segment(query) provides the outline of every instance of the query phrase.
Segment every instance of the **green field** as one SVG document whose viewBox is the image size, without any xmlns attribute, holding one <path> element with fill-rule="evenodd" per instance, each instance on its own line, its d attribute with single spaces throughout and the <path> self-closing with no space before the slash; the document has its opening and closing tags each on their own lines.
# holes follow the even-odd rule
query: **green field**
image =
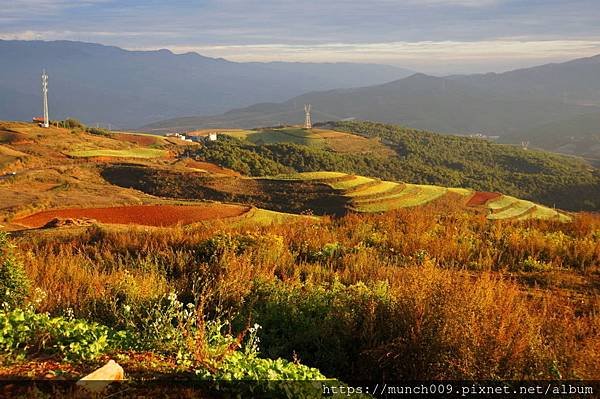
<svg viewBox="0 0 600 399">
<path fill-rule="evenodd" d="M 285 128 L 269 128 L 253 130 L 220 130 L 216 129 L 215 131 L 221 134 L 248 141 L 255 144 L 260 144 L 291 143 L 312 146 L 324 146 L 325 140 L 313 131 L 295 127 L 287 127 Z M 200 132 L 202 133 L 210 131 L 207 129 Z"/>
<path fill-rule="evenodd" d="M 443 187 L 424 185 L 416 185 L 406 184 L 403 190 L 399 193 L 388 196 L 383 195 L 376 199 L 363 202 L 357 202 L 355 209 L 360 212 L 383 212 L 396 209 L 424 205 L 436 199 L 441 197 L 447 193 L 447 189 Z"/>
<path fill-rule="evenodd" d="M 487 219 L 494 220 L 505 220 L 509 219 L 520 220 L 537 219 L 565 221 L 571 221 L 571 217 L 555 210 L 532 202 L 504 195 L 491 201 L 486 205 L 490 212 Z"/>
<path fill-rule="evenodd" d="M 312 132 L 311 130 L 307 130 L 300 128 L 291 128 L 271 129 L 263 129 L 252 132 L 245 137 L 248 140 L 256 144 L 292 143 L 310 146 L 316 146 L 320 147 L 325 144 L 325 140 Z"/>
<path fill-rule="evenodd" d="M 314 216 L 309 216 L 293 214 L 257 208 L 254 208 L 245 214 L 232 220 L 229 224 L 236 227 L 256 225 L 267 226 L 274 224 L 280 224 L 304 220 L 318 221 L 321 218 Z"/>
<path fill-rule="evenodd" d="M 273 177 L 273 179 L 278 180 L 325 180 L 341 178 L 349 175 L 339 172 L 334 172 L 321 171 L 317 172 L 307 172 L 297 173 L 285 175 L 278 175 Z"/>
<path fill-rule="evenodd" d="M 461 195 L 465 197 L 469 196 L 469 195 L 473 194 L 473 190 L 461 188 L 448 188 L 448 192 L 449 192 Z"/>
<path fill-rule="evenodd" d="M 134 148 L 132 149 L 120 150 L 104 149 L 82 150 L 78 151 L 68 152 L 67 155 L 77 158 L 100 157 L 136 158 L 160 158 L 168 156 L 168 151 L 148 148 Z"/>
<path fill-rule="evenodd" d="M 487 217 L 492 220 L 497 220 L 510 219 L 519 217 L 524 216 L 527 212 L 531 210 L 535 207 L 534 203 L 527 201 L 519 200 L 510 206 L 498 212 L 493 212 Z"/>
<path fill-rule="evenodd" d="M 460 201 L 472 194 L 473 190 L 461 188 L 448 188 L 432 185 L 405 184 L 391 181 L 382 181 L 372 178 L 336 172 L 305 172 L 293 174 L 276 176 L 272 179 L 283 180 L 295 180 L 318 181 L 328 185 L 349 199 L 350 207 L 354 211 L 364 213 L 375 213 L 384 212 L 396 209 L 425 205 L 444 196 L 448 193 L 458 194 Z M 488 220 L 518 220 L 537 219 L 569 221 L 570 217 L 552 209 L 510 196 L 504 195 L 490 201 L 483 207 L 489 211 Z"/>
<path fill-rule="evenodd" d="M 568 222 L 572 220 L 570 216 L 560 213 L 553 209 L 544 206 L 536 205 L 534 211 L 528 212 L 524 215 L 516 218 L 516 220 L 542 219 L 547 220 L 556 220 L 562 222 Z"/>
<path fill-rule="evenodd" d="M 383 196 L 391 191 L 394 191 L 402 186 L 400 183 L 386 181 L 382 181 L 372 185 L 365 185 L 354 190 L 349 191 L 346 195 L 351 197 L 372 196 L 376 195 Z"/>
<path fill-rule="evenodd" d="M 353 178 L 345 180 L 341 180 L 329 182 L 325 181 L 324 183 L 328 184 L 331 187 L 337 190 L 341 190 L 345 191 L 371 184 L 377 181 L 374 179 L 362 176 L 349 176 Z"/>
<path fill-rule="evenodd" d="M 518 199 L 511 196 L 503 195 L 499 197 L 488 202 L 487 205 L 488 208 L 493 211 L 497 211 L 508 208 L 514 205 L 519 201 Z"/>
</svg>

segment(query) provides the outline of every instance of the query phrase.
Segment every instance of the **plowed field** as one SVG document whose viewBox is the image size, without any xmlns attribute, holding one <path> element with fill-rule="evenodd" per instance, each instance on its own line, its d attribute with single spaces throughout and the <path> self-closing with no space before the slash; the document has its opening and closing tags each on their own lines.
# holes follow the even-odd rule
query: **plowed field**
<svg viewBox="0 0 600 399">
<path fill-rule="evenodd" d="M 469 206 L 478 206 L 486 204 L 489 201 L 496 198 L 500 197 L 501 195 L 500 193 L 490 192 L 477 192 L 473 194 L 473 195 L 469 200 L 467 204 Z"/>
<path fill-rule="evenodd" d="M 14 221 L 12 222 L 29 227 L 42 227 L 55 218 L 72 219 L 92 219 L 102 223 L 119 224 L 134 224 L 152 226 L 171 226 L 180 223 L 185 225 L 205 220 L 218 219 L 238 216 L 248 211 L 250 207 L 233 205 L 215 204 L 193 205 L 188 206 L 180 205 L 157 205 L 127 206 L 103 208 L 74 208 L 43 211 Z"/>
</svg>

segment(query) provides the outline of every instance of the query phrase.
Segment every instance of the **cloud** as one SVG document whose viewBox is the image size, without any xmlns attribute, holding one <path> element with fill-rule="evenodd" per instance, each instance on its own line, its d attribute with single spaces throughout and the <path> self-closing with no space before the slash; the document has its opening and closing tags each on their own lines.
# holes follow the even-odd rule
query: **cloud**
<svg viewBox="0 0 600 399">
<path fill-rule="evenodd" d="M 493 6 L 501 3 L 501 0 L 408 0 L 403 3 L 418 6 L 451 6 L 474 7 L 482 7 Z"/>
<path fill-rule="evenodd" d="M 207 55 L 224 56 L 239 60 L 263 60 L 271 58 L 277 58 L 289 60 L 304 60 L 317 58 L 321 60 L 341 59 L 343 60 L 364 59 L 367 54 L 369 58 L 378 59 L 398 60 L 419 58 L 426 59 L 436 58 L 447 59 L 482 59 L 515 57 L 534 58 L 546 57 L 558 55 L 575 56 L 585 53 L 600 53 L 600 40 L 548 40 L 544 41 L 520 40 L 502 40 L 465 42 L 447 41 L 398 42 L 378 43 L 334 43 L 311 45 L 265 44 L 190 46 L 168 46 L 174 53 L 181 53 L 194 51 Z"/>
<path fill-rule="evenodd" d="M 6 4 L 2 4 L 2 12 L 0 15 L 0 20 L 12 22 L 27 21 L 42 17 L 50 17 L 57 16 L 70 9 L 75 9 L 109 3 L 113 0 L 80 0 L 76 1 L 62 0 L 9 0 Z"/>
<path fill-rule="evenodd" d="M 431 41 L 375 43 L 334 43 L 311 45 L 265 44 L 190 46 L 166 46 L 175 53 L 196 52 L 207 56 L 220 57 L 240 62 L 255 61 L 263 62 L 274 61 L 321 62 L 361 62 L 394 64 L 426 72 L 442 74 L 467 71 L 476 72 L 499 71 L 548 62 L 560 61 L 600 54 L 600 38 L 593 40 L 529 40 L 507 39 L 463 42 L 455 41 Z M 156 49 L 151 47 L 133 49 L 142 50 Z"/>
<path fill-rule="evenodd" d="M 0 13 L 0 37 L 7 39 L 81 40 L 133 48 L 168 48 L 181 51 L 191 50 L 237 60 L 300 59 L 330 60 L 334 61 L 369 60 L 394 63 L 428 63 L 433 67 L 443 62 L 493 62 L 512 58 L 515 63 L 584 55 L 595 50 L 596 38 L 600 38 L 600 10 L 596 0 L 373 0 L 360 2 L 355 0 L 201 0 L 144 1 L 139 0 L 12 0 Z"/>
</svg>

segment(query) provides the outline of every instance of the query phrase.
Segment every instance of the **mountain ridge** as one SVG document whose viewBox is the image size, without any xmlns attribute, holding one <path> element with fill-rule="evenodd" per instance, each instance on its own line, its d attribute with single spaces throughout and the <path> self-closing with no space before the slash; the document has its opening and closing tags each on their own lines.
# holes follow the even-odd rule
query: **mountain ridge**
<svg viewBox="0 0 600 399">
<path fill-rule="evenodd" d="M 338 89 L 307 93 L 280 103 L 262 103 L 229 111 L 223 114 L 204 117 L 190 117 L 168 120 L 144 126 L 142 130 L 160 133 L 173 129 L 192 130 L 202 128 L 227 127 L 245 128 L 300 123 L 303 117 L 303 103 L 313 104 L 314 121 L 340 120 L 350 118 L 400 124 L 410 127 L 452 134 L 466 134 L 507 135 L 530 129 L 541 121 L 547 123 L 570 118 L 581 114 L 600 111 L 599 107 L 578 105 L 549 99 L 516 98 L 446 78 L 417 73 L 405 78 L 378 85 L 346 89 Z"/>
<path fill-rule="evenodd" d="M 0 102 L 10 102 L 12 98 L 8 90 L 39 98 L 39 75 L 44 67 L 50 75 L 49 90 L 51 118 L 59 119 L 74 116 L 90 124 L 101 123 L 130 128 L 156 121 L 179 116 L 225 112 L 230 109 L 267 101 L 281 101 L 315 89 L 356 86 L 365 81 L 380 83 L 407 75 L 412 72 L 399 68 L 374 64 L 307 64 L 304 72 L 301 64 L 284 64 L 240 63 L 193 53 L 175 54 L 169 50 L 135 51 L 100 44 L 70 41 L 14 41 L 0 40 L 0 86 L 7 89 L 0 92 Z M 30 118 L 39 114 L 39 101 L 28 101 L 23 112 Z M 0 119 L 22 119 L 22 114 L 6 111 L 0 113 Z"/>
</svg>

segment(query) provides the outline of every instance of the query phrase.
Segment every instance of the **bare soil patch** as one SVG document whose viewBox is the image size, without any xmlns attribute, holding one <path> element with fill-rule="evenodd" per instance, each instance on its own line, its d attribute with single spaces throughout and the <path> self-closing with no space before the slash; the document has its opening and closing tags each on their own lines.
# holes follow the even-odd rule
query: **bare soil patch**
<svg viewBox="0 0 600 399">
<path fill-rule="evenodd" d="M 179 224 L 189 224 L 206 220 L 226 218 L 239 216 L 248 211 L 250 207 L 221 204 L 207 204 L 205 205 L 153 205 L 127 206 L 100 208 L 75 208 L 50 210 L 37 213 L 12 221 L 15 223 L 34 228 L 54 225 L 53 220 L 88 220 L 92 219 L 102 223 L 119 224 L 133 224 L 151 226 L 171 226 Z M 55 223 L 59 226 L 65 224 Z"/>
<path fill-rule="evenodd" d="M 489 201 L 496 198 L 501 196 L 501 194 L 500 193 L 490 192 L 475 192 L 472 197 L 471 197 L 467 203 L 468 206 L 480 206 L 485 204 Z"/>
<path fill-rule="evenodd" d="M 114 133 L 114 137 L 118 140 L 132 143 L 137 144 L 143 146 L 149 146 L 159 144 L 162 138 L 158 137 L 153 137 L 145 135 L 140 135 L 124 133 Z"/>
</svg>

